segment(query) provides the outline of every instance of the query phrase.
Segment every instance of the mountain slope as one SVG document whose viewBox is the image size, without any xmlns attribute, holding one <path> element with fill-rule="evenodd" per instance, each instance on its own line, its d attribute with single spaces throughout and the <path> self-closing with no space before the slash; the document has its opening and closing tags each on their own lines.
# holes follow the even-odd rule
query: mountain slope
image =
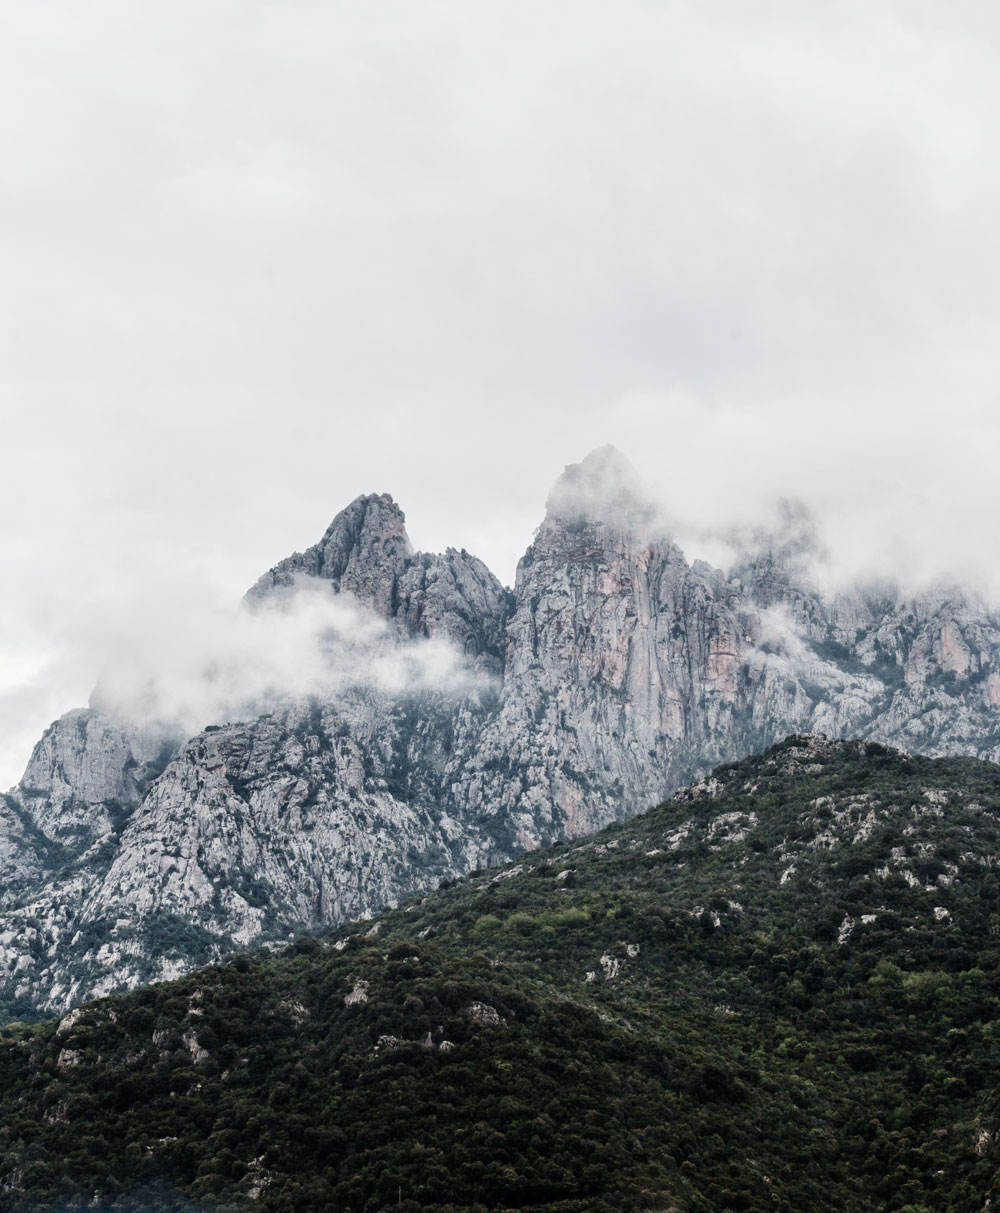
<svg viewBox="0 0 1000 1213">
<path fill-rule="evenodd" d="M 201 1208 L 500 1210 L 980 1210 L 989 1205 L 1000 1165 L 998 867 L 1000 860 L 1000 768 L 970 759 L 927 760 L 867 744 L 796 735 L 765 754 L 726 767 L 642 817 L 465 880 L 323 941 L 305 938 L 280 957 L 234 962 L 75 1011 L 58 1023 L 11 1027 L 0 1034 L 0 1187 L 9 1208 L 178 1208 L 191 1199 Z"/>
<path fill-rule="evenodd" d="M 338 515 L 318 544 L 277 564 L 247 592 L 247 610 L 280 615 L 306 586 L 353 604 L 360 630 L 381 630 L 379 644 L 327 693 L 240 708 L 190 739 L 119 718 L 109 704 L 57 720 L 36 749 L 24 779 L 3 802 L 5 825 L 0 861 L 9 878 L 0 895 L 0 1013 L 25 1015 L 178 973 L 233 948 L 336 925 L 479 866 L 500 865 L 526 849 L 583 834 L 640 811 L 716 763 L 801 729 L 860 736 L 928 752 L 1000 757 L 1000 620 L 961 589 L 942 587 L 908 598 L 883 585 L 825 598 L 807 581 L 800 563 L 809 535 L 756 536 L 730 575 L 687 559 L 664 531 L 626 460 L 607 447 L 566 469 L 551 491 L 544 519 L 518 567 L 512 592 L 467 552 L 414 553 L 401 510 L 387 494 L 360 497 Z M 408 680 L 406 666 L 441 653 L 462 676 L 446 685 Z M 388 653 L 403 672 L 393 686 L 370 673 Z"/>
</svg>

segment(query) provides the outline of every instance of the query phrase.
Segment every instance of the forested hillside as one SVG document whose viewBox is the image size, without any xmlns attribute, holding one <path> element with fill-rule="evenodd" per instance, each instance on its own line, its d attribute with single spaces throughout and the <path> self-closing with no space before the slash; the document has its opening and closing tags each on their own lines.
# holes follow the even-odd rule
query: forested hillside
<svg viewBox="0 0 1000 1213">
<path fill-rule="evenodd" d="M 87 1005 L 56 1022 L 11 1026 L 0 1036 L 0 1208 L 97 1209 L 444 1210 L 982 1210 L 993 1200 L 1000 1137 L 1000 767 L 974 760 L 914 758 L 878 745 L 795 736 L 764 754 L 729 766 L 642 817 L 472 877 L 330 937 L 300 939 L 284 953 L 237 959 L 171 982 Z"/>
</svg>

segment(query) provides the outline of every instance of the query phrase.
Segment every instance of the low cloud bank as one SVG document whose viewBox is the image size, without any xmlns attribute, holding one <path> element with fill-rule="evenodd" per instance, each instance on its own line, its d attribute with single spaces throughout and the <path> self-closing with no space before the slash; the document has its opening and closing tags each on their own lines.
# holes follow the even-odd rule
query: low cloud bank
<svg viewBox="0 0 1000 1213">
<path fill-rule="evenodd" d="M 335 595 L 327 584 L 303 577 L 289 592 L 265 601 L 252 610 L 224 605 L 231 600 L 225 588 L 196 579 L 138 586 L 67 622 L 52 642 L 45 660 L 27 681 L 12 676 L 6 686 L 0 681 L 0 788 L 7 789 L 20 778 L 29 754 L 47 724 L 90 696 L 91 704 L 115 718 L 155 732 L 190 735 L 206 725 L 249 718 L 310 695 L 329 700 L 354 688 L 368 688 L 390 696 L 424 692 L 463 696 L 491 690 L 490 676 L 471 666 L 462 652 L 445 638 L 411 638 L 348 595 Z"/>
<path fill-rule="evenodd" d="M 329 700 L 356 687 L 369 688 L 394 696 L 423 691 L 462 696 L 487 686 L 487 677 L 471 668 L 457 647 L 444 638 L 411 638 L 348 595 L 335 595 L 328 584 L 302 576 L 291 589 L 248 608 L 206 610 L 200 603 L 176 603 L 151 626 L 148 617 L 134 617 L 118 635 L 91 701 L 94 705 L 127 722 L 193 732 L 207 724 L 249 718 L 291 700 L 314 696 Z"/>
<path fill-rule="evenodd" d="M 894 581 L 905 595 L 943 582 L 956 582 L 1000 606 L 1000 566 L 991 559 L 986 538 L 1000 527 L 1000 499 L 995 490 L 995 422 L 993 409 L 960 398 L 950 402 L 945 416 L 940 398 L 910 397 L 905 414 L 885 407 L 872 391 L 853 400 L 838 400 L 825 414 L 794 397 L 778 398 L 751 408 L 712 402 L 692 388 L 638 393 L 622 398 L 597 425 L 581 427 L 584 439 L 595 444 L 610 437 L 636 466 L 661 503 L 672 534 L 689 558 L 701 557 L 726 569 L 770 533 L 826 593 L 872 582 Z"/>
</svg>

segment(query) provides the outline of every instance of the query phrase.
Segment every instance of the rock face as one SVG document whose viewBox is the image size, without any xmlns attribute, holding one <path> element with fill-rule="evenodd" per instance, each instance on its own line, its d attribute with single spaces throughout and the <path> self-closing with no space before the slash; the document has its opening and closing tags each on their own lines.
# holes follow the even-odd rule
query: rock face
<svg viewBox="0 0 1000 1213">
<path fill-rule="evenodd" d="M 471 679 L 458 689 L 398 689 L 358 681 L 327 701 L 292 702 L 261 717 L 211 727 L 189 740 L 168 738 L 93 710 L 69 712 L 45 733 L 19 786 L 0 802 L 0 997 L 10 1015 L 61 1009 L 84 997 L 178 973 L 227 949 L 361 917 L 472 869 L 504 862 L 525 849 L 592 830 L 640 811 L 715 764 L 764 747 L 792 731 L 864 737 L 931 754 L 952 752 L 1000 760 L 1000 621 L 982 602 L 952 586 L 904 599 L 893 587 L 865 587 L 825 600 L 798 570 L 799 539 L 759 540 L 728 575 L 686 557 L 662 531 L 628 464 L 609 447 L 568 468 L 550 493 L 545 518 L 518 567 L 513 593 L 467 552 L 413 553 L 399 506 L 387 495 L 360 497 L 340 513 L 317 545 L 278 564 L 250 588 L 245 606 L 252 611 L 274 595 L 294 594 L 300 579 L 318 579 L 392 624 L 402 652 L 429 639 L 460 653 Z"/>
<path fill-rule="evenodd" d="M 336 517 L 319 544 L 280 563 L 259 579 L 246 596 L 251 606 L 277 591 L 293 589 L 296 577 L 309 576 L 328 582 L 336 593 L 348 593 L 362 605 L 399 624 L 411 636 L 440 637 L 450 641 L 482 668 L 499 674 L 504 662 L 505 626 L 510 605 L 509 594 L 481 561 L 465 552 L 448 549 L 444 555 L 414 554 L 406 534 L 404 514 L 388 494 L 361 496 Z"/>
<path fill-rule="evenodd" d="M 128 725 L 123 726 L 94 711 L 76 710 L 67 714 L 47 730 L 34 750 L 18 789 L 22 797 L 33 803 L 30 812 L 32 823 L 50 842 L 65 847 L 78 847 L 108 833 L 117 818 L 136 802 L 141 788 L 155 769 L 161 746 L 160 739 Z"/>
<path fill-rule="evenodd" d="M 741 668 L 740 656 L 755 629 L 754 613 L 721 574 L 702 566 L 691 569 L 675 544 L 655 534 L 650 511 L 629 487 L 635 476 L 617 453 L 608 449 L 567 470 L 550 495 L 546 517 L 517 570 L 502 701 L 458 775 L 460 802 L 506 822 L 512 848 L 522 848 L 593 830 L 639 805 L 653 803 L 727 744 L 746 749 L 746 710 L 737 725 L 733 711 L 753 705 L 756 687 Z"/>
</svg>

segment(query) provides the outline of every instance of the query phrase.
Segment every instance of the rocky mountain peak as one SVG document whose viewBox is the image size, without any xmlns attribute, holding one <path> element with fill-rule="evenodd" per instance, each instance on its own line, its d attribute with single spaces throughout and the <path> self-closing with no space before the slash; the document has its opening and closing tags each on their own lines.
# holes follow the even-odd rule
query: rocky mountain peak
<svg viewBox="0 0 1000 1213">
<path fill-rule="evenodd" d="M 406 532 L 404 513 L 388 494 L 360 496 L 337 516 L 319 544 L 320 560 L 317 576 L 330 580 L 335 592 L 350 592 L 360 601 L 384 615 L 391 614 L 393 607 L 393 586 L 414 553 Z"/>
<path fill-rule="evenodd" d="M 453 643 L 482 670 L 498 675 L 502 665 L 509 605 L 507 591 L 483 563 L 464 550 L 449 549 L 443 554 L 415 553 L 406 532 L 404 513 L 388 493 L 359 496 L 336 516 L 320 541 L 304 553 L 296 553 L 272 568 L 247 592 L 246 601 L 251 606 L 277 592 L 288 591 L 302 577 L 327 582 L 335 594 L 350 594 L 357 602 L 398 625 L 412 637 L 440 637 Z"/>
<path fill-rule="evenodd" d="M 295 553 L 263 575 L 245 596 L 251 605 L 278 590 L 290 587 L 298 576 L 312 576 L 329 582 L 335 593 L 350 593 L 360 602 L 386 616 L 393 614 L 393 593 L 396 580 L 414 554 L 405 527 L 405 515 L 389 494 L 360 495 L 335 517 L 320 541 L 304 553 Z"/>
<path fill-rule="evenodd" d="M 598 522 L 624 531 L 648 522 L 656 512 L 644 493 L 640 477 L 629 461 L 613 445 L 606 445 L 589 453 L 580 463 L 568 465 L 553 487 L 547 500 L 545 526 L 576 526 L 588 522 Z"/>
<path fill-rule="evenodd" d="M 99 712 L 78 709 L 68 713 L 48 728 L 33 750 L 20 785 L 28 815 L 34 828 L 60 844 L 79 843 L 106 832 L 116 808 L 136 800 L 138 765 L 125 733 Z"/>
<path fill-rule="evenodd" d="M 320 560 L 318 575 L 336 583 L 335 588 L 342 590 L 345 577 L 350 582 L 357 581 L 360 569 L 369 573 L 378 569 L 396 569 L 414 553 L 406 532 L 404 513 L 388 493 L 361 495 L 336 516 L 318 545 Z"/>
</svg>

